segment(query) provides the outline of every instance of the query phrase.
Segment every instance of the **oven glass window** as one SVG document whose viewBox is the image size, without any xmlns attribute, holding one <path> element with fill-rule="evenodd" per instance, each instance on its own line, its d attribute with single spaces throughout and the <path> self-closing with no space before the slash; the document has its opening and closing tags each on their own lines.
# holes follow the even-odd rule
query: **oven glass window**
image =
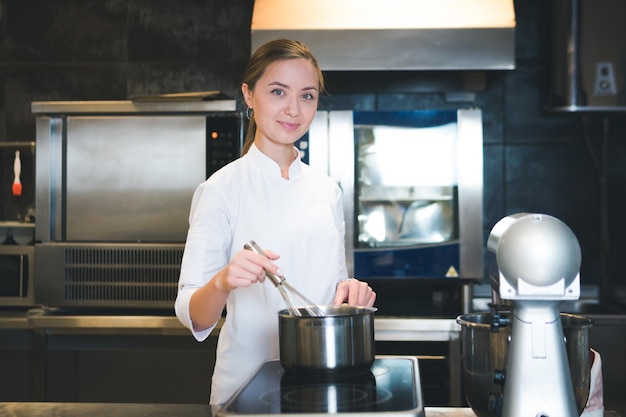
<svg viewBox="0 0 626 417">
<path fill-rule="evenodd" d="M 0 297 L 27 297 L 27 288 L 28 266 L 23 255 L 0 255 Z"/>
<path fill-rule="evenodd" d="M 408 246 L 443 243 L 458 239 L 457 123 L 451 122 L 440 125 L 423 127 L 355 124 L 356 162 L 356 246 L 363 248 Z"/>
</svg>

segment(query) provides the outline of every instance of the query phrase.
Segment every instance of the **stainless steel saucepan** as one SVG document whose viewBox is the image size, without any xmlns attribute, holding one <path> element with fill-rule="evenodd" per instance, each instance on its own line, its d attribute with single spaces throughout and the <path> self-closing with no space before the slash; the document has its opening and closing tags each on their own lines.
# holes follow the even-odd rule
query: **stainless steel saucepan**
<svg viewBox="0 0 626 417">
<path fill-rule="evenodd" d="M 365 372 L 369 370 L 375 359 L 374 314 L 377 308 L 342 305 L 319 306 L 323 311 L 323 317 L 314 317 L 306 315 L 297 316 L 284 309 L 279 312 L 279 349 L 281 365 L 289 372 L 307 372 L 311 373 L 328 372 Z"/>
</svg>

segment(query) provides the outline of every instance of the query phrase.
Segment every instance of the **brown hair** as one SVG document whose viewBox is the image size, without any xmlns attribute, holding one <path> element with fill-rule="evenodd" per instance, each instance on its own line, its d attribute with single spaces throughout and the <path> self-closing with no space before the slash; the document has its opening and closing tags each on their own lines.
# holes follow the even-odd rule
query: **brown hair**
<svg viewBox="0 0 626 417">
<path fill-rule="evenodd" d="M 321 95 L 324 91 L 324 79 L 322 71 L 318 64 L 316 59 L 308 47 L 299 41 L 284 39 L 277 39 L 266 43 L 258 48 L 249 60 L 244 72 L 242 83 L 247 84 L 250 91 L 254 91 L 257 82 L 263 75 L 267 67 L 274 62 L 291 59 L 303 58 L 309 61 L 314 67 L 318 74 L 318 90 Z M 246 154 L 254 141 L 256 130 L 256 125 L 253 112 L 249 112 L 250 120 L 243 146 L 242 155 Z"/>
</svg>

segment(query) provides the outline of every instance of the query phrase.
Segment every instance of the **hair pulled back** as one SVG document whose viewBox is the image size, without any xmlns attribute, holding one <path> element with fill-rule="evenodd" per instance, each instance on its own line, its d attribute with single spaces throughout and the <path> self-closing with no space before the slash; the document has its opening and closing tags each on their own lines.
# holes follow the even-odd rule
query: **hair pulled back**
<svg viewBox="0 0 626 417">
<path fill-rule="evenodd" d="M 258 48 L 251 57 L 244 71 L 242 83 L 247 84 L 250 91 L 254 91 L 257 82 L 263 75 L 267 67 L 275 62 L 292 59 L 303 58 L 310 62 L 316 70 L 318 74 L 318 90 L 321 95 L 324 91 L 324 79 L 322 71 L 318 64 L 316 59 L 308 47 L 299 41 L 284 39 L 276 39 L 268 42 Z M 242 150 L 242 155 L 246 153 L 251 147 L 255 137 L 256 131 L 256 124 L 254 116 L 254 112 L 250 112 L 250 117 L 249 124 Z"/>
</svg>

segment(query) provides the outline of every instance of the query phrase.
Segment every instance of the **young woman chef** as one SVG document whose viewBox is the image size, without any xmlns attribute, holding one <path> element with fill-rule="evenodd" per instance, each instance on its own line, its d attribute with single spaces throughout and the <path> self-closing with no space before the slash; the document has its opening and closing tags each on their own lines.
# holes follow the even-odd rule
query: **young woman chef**
<svg viewBox="0 0 626 417">
<path fill-rule="evenodd" d="M 278 311 L 286 307 L 280 293 L 270 282 L 265 283 L 264 269 L 285 276 L 294 287 L 318 304 L 340 304 L 346 302 L 352 305 L 373 306 L 376 295 L 367 283 L 347 277 L 344 242 L 344 218 L 339 187 L 332 179 L 302 162 L 293 143 L 306 133 L 316 113 L 319 95 L 325 90 L 322 72 L 310 50 L 301 42 L 282 39 L 263 44 L 252 56 L 244 72 L 242 91 L 250 121 L 242 156 L 214 174 L 195 191 L 191 205 L 188 234 L 182 264 L 175 310 L 178 318 L 200 342 L 207 338 L 226 309 L 226 317 L 220 331 L 210 397 L 210 404 L 223 404 L 265 360 L 278 359 Z M 254 239 L 264 250 L 268 257 L 243 249 L 244 243 Z"/>
</svg>

